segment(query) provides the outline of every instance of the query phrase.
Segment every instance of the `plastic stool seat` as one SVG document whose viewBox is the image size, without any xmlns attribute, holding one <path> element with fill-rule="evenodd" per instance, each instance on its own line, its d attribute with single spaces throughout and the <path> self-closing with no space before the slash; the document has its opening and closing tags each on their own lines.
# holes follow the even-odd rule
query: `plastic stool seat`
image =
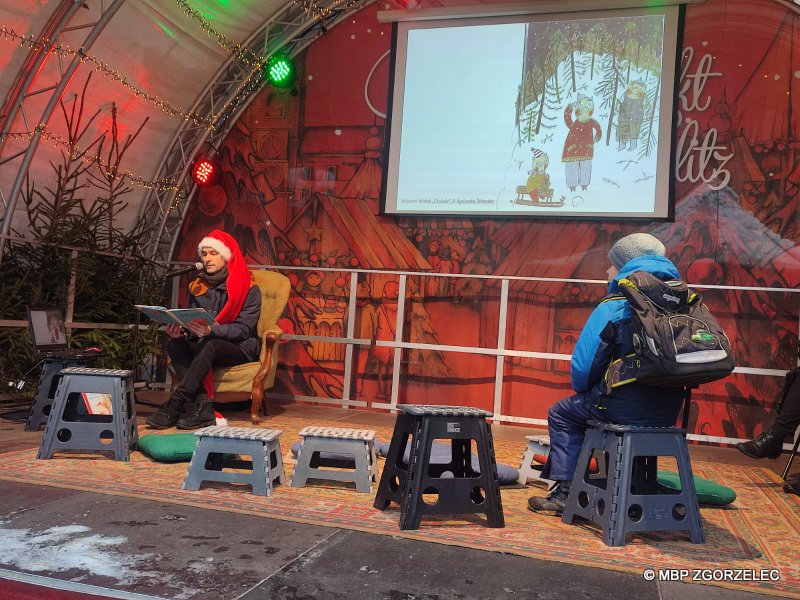
<svg viewBox="0 0 800 600">
<path fill-rule="evenodd" d="M 210 426 L 194 432 L 199 439 L 192 456 L 182 489 L 187 490 L 199 490 L 203 481 L 214 481 L 232 483 L 244 483 L 252 486 L 253 495 L 271 496 L 274 481 L 285 483 L 285 476 L 280 445 L 281 430 L 224 426 Z M 249 472 L 222 471 L 225 468 L 248 469 Z M 246 461 L 238 459 L 239 454 L 249 456 L 252 460 Z"/>
<path fill-rule="evenodd" d="M 69 367 L 61 370 L 58 374 L 60 378 L 37 456 L 38 459 L 50 459 L 54 453 L 64 450 L 103 451 L 114 451 L 115 459 L 129 461 L 130 450 L 135 448 L 138 441 L 138 433 L 133 396 L 133 373 L 129 370 L 90 368 L 86 367 Z M 72 394 L 96 393 L 110 395 L 111 415 L 70 415 L 72 405 L 68 402 Z"/>
<path fill-rule="evenodd" d="M 306 426 L 298 434 L 303 438 L 297 455 L 297 461 L 290 482 L 291 487 L 304 487 L 309 479 L 319 479 L 355 483 L 357 492 L 372 493 L 372 484 L 378 479 L 377 454 L 374 443 L 375 431 L 336 427 Z M 352 456 L 352 463 L 345 459 L 346 468 L 342 460 L 323 459 L 320 455 L 324 452 Z M 337 467 L 337 470 L 319 467 Z M 344 470 L 352 465 L 352 469 Z"/>
<path fill-rule="evenodd" d="M 684 429 L 668 427 L 646 427 L 590 422 L 577 464 L 562 521 L 570 525 L 577 516 L 602 526 L 603 542 L 610 546 L 623 546 L 628 532 L 687 531 L 693 543 L 706 543 L 694 483 Z M 657 460 L 658 456 L 670 456 L 676 459 L 682 489 L 667 494 L 657 483 Z M 589 470 L 592 459 L 605 463 L 600 475 Z"/>
<path fill-rule="evenodd" d="M 491 431 L 486 419 L 493 414 L 485 410 L 468 407 L 425 405 L 397 405 L 402 414 L 398 415 L 374 504 L 378 510 L 386 510 L 393 501 L 401 504 L 400 530 L 418 529 L 423 514 L 457 514 L 486 513 L 489 528 L 505 527 Z M 430 464 L 432 444 L 437 439 L 450 439 L 452 446 L 450 464 Z M 471 440 L 476 443 L 480 472 L 474 472 L 471 463 Z M 428 503 L 422 496 L 434 493 L 438 494 L 436 503 Z M 412 438 L 407 465 L 403 458 L 409 443 Z"/>
<path fill-rule="evenodd" d="M 447 405 L 398 405 L 397 408 L 406 414 L 417 416 L 451 416 L 476 417 L 489 418 L 493 416 L 493 413 L 479 408 Z"/>
</svg>

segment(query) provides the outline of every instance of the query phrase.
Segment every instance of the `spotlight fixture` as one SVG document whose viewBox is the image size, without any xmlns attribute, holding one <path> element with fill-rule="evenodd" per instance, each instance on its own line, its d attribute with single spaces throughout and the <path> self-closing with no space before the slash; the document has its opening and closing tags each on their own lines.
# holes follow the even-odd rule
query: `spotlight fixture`
<svg viewBox="0 0 800 600">
<path fill-rule="evenodd" d="M 218 168 L 216 162 L 207 156 L 201 155 L 192 163 L 191 173 L 194 180 L 199 186 L 204 186 L 212 184 L 215 180 L 218 173 Z"/>
<path fill-rule="evenodd" d="M 275 87 L 281 89 L 289 89 L 293 84 L 297 74 L 295 63 L 287 54 L 280 52 L 270 57 L 265 67 L 265 76 L 269 83 Z"/>
</svg>

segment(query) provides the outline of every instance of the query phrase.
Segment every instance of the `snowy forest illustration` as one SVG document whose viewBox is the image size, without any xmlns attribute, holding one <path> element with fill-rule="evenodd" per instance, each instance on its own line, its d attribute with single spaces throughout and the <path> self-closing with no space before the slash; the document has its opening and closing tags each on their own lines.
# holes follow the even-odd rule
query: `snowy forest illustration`
<svg viewBox="0 0 800 600">
<path fill-rule="evenodd" d="M 599 212 L 636 210 L 635 202 L 651 202 L 657 167 L 663 71 L 664 27 L 663 14 L 583 20 L 534 22 L 526 25 L 523 72 L 516 105 L 517 144 L 513 158 L 517 183 L 515 203 L 533 206 L 564 205 Z M 651 210 L 653 205 L 643 206 L 641 210 Z M 619 193 L 624 187 L 625 198 Z"/>
</svg>

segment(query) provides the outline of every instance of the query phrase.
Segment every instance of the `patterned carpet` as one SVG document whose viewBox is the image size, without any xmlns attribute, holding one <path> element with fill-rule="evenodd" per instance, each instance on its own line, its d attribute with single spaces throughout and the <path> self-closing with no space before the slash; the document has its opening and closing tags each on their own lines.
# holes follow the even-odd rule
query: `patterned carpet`
<svg viewBox="0 0 800 600">
<path fill-rule="evenodd" d="M 733 487 L 739 498 L 728 508 L 702 508 L 707 544 L 690 544 L 687 534 L 658 533 L 629 536 L 626 546 L 614 549 L 603 545 L 598 528 L 587 524 L 567 526 L 557 518 L 531 513 L 526 509 L 526 500 L 531 494 L 544 495 L 544 488 L 520 486 L 502 489 L 506 528 L 498 529 L 486 528 L 483 514 L 461 519 L 445 517 L 425 517 L 419 531 L 399 531 L 399 507 L 382 512 L 372 508 L 373 495 L 357 493 L 347 484 L 311 485 L 302 489 L 279 485 L 270 498 L 257 497 L 238 485 L 207 483 L 197 492 L 180 490 L 188 464 L 162 464 L 134 451 L 130 463 L 117 462 L 99 455 L 61 453 L 51 460 L 37 461 L 35 449 L 0 454 L 0 479 L 140 498 L 381 534 L 642 574 L 645 569 L 738 569 L 756 570 L 779 569 L 779 581 L 703 582 L 708 584 L 800 599 L 800 498 L 782 492 L 779 477 L 767 469 L 694 462 L 694 474 Z M 282 430 L 281 442 L 289 477 L 293 461 L 288 447 L 299 439 L 297 432 L 312 420 L 280 416 L 269 419 L 268 426 Z M 518 466 L 525 444 L 521 442 L 495 441 L 497 462 Z M 312 424 L 343 427 L 344 422 L 314 419 Z M 389 441 L 392 430 L 377 428 L 378 440 Z M 247 427 L 242 421 L 229 424 Z M 140 434 L 151 433 L 142 427 Z"/>
</svg>

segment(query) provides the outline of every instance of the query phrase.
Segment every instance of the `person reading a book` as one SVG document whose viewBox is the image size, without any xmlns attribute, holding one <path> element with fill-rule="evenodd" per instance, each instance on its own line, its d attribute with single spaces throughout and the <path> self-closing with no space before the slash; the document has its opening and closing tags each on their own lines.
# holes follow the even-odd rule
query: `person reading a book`
<svg viewBox="0 0 800 600">
<path fill-rule="evenodd" d="M 216 320 L 213 325 L 199 319 L 188 322 L 186 329 L 177 324 L 168 324 L 165 329 L 170 338 L 167 350 L 174 370 L 180 378 L 180 382 L 164 405 L 145 422 L 153 428 L 163 429 L 177 425 L 177 429 L 194 429 L 214 424 L 212 367 L 231 366 L 259 360 L 260 344 L 257 328 L 261 307 L 261 295 L 258 287 L 251 282 L 251 276 L 237 242 L 228 233 L 214 229 L 198 243 L 198 252 L 203 264 L 203 271 L 189 284 L 189 307 L 203 308 Z M 188 412 L 183 413 L 186 404 L 190 405 Z"/>
</svg>

